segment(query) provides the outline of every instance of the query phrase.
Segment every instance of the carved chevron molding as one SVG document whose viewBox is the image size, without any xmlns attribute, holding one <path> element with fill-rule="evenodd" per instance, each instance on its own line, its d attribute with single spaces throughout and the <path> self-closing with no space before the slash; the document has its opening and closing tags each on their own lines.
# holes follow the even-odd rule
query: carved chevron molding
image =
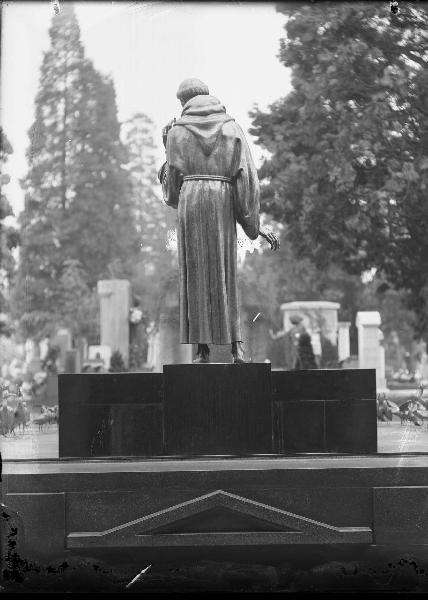
<svg viewBox="0 0 428 600">
<path fill-rule="evenodd" d="M 303 544 L 348 543 L 371 544 L 373 540 L 372 529 L 364 527 L 337 527 L 289 512 L 221 490 L 209 493 L 104 531 L 94 532 L 73 532 L 67 535 L 67 548 L 85 547 L 182 546 Z M 235 515 L 241 524 L 237 531 L 223 531 L 215 524 L 210 530 L 210 521 L 213 509 L 222 509 L 223 514 L 232 519 Z M 170 530 L 179 528 L 181 524 L 191 521 L 192 517 L 199 517 L 199 527 L 203 522 L 205 531 L 187 531 L 181 534 Z M 251 529 L 256 519 L 258 524 L 257 532 Z M 260 529 L 260 523 L 266 525 L 266 531 Z M 243 526 L 243 519 L 249 521 Z"/>
</svg>

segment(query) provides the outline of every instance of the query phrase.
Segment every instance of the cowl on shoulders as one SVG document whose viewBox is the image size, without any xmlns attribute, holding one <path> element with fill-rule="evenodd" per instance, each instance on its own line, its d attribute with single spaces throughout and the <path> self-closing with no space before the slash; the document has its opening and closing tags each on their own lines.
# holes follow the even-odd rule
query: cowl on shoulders
<svg viewBox="0 0 428 600">
<path fill-rule="evenodd" d="M 216 97 L 209 95 L 198 95 L 191 99 L 184 105 L 181 118 L 175 124 L 175 126 L 183 126 L 195 136 L 205 155 L 209 157 L 216 145 L 224 124 L 234 120 L 231 116 L 227 114 L 224 106 Z"/>
</svg>

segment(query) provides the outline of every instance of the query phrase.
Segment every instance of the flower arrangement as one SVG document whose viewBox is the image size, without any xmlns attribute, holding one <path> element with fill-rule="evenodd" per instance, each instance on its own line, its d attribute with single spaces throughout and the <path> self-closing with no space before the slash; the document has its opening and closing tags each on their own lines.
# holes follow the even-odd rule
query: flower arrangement
<svg viewBox="0 0 428 600">
<path fill-rule="evenodd" d="M 136 325 L 140 323 L 143 319 L 143 312 L 140 308 L 136 307 L 132 307 L 130 310 L 129 320 L 131 324 Z"/>
</svg>

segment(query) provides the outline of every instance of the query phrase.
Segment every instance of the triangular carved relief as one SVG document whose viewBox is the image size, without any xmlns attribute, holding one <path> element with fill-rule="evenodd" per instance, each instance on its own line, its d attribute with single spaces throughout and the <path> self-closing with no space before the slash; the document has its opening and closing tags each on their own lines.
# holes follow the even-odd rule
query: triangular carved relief
<svg viewBox="0 0 428 600">
<path fill-rule="evenodd" d="M 72 532 L 67 537 L 67 547 L 163 546 L 246 545 L 348 543 L 372 543 L 372 529 L 362 527 L 348 527 L 342 528 L 323 523 L 224 491 L 218 490 L 104 531 L 96 532 Z"/>
</svg>

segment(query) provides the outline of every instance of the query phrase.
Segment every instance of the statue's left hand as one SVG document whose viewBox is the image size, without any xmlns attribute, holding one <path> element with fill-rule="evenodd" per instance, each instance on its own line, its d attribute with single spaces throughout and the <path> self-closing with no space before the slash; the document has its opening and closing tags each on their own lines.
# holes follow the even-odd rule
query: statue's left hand
<svg viewBox="0 0 428 600">
<path fill-rule="evenodd" d="M 271 250 L 278 250 L 280 247 L 280 243 L 279 238 L 276 234 L 269 232 L 265 230 L 260 230 L 259 234 L 270 244 L 271 248 Z"/>
</svg>

